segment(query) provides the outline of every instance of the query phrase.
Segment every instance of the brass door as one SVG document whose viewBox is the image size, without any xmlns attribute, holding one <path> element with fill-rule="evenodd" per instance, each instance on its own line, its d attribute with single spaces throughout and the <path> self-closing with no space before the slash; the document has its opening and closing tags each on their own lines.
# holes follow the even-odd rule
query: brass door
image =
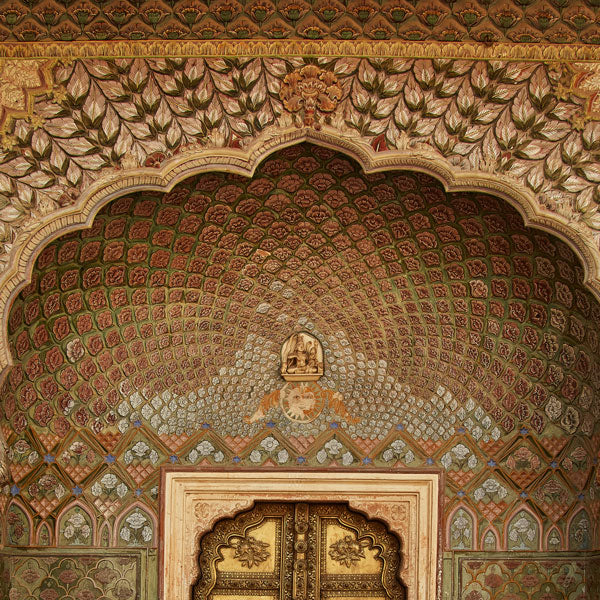
<svg viewBox="0 0 600 600">
<path fill-rule="evenodd" d="M 383 523 L 367 519 L 342 503 L 319 503 L 257 502 L 253 508 L 232 518 L 219 521 L 211 531 L 201 539 L 199 559 L 200 574 L 191 594 L 194 600 L 327 600 L 335 598 L 341 600 L 405 600 L 405 589 L 399 577 L 400 559 L 400 544 L 398 538 L 389 532 Z"/>
</svg>

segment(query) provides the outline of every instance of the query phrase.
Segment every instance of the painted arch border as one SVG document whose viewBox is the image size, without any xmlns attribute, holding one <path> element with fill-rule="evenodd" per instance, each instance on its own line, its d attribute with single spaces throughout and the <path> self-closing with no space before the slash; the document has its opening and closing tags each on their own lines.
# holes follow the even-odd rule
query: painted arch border
<svg viewBox="0 0 600 600">
<path fill-rule="evenodd" d="M 355 160 L 366 174 L 394 170 L 410 170 L 428 174 L 439 180 L 447 192 L 479 192 L 491 194 L 506 201 L 520 213 L 526 226 L 546 231 L 560 238 L 575 251 L 584 268 L 584 283 L 600 301 L 600 249 L 591 236 L 588 227 L 540 206 L 533 192 L 518 181 L 492 173 L 480 171 L 465 171 L 431 151 L 411 148 L 376 152 L 367 141 L 343 135 L 332 127 L 326 126 L 321 130 L 291 127 L 268 131 L 263 135 L 253 139 L 247 148 L 211 148 L 187 150 L 165 160 L 157 167 L 140 167 L 115 171 L 100 178 L 84 190 L 73 205 L 47 215 L 31 228 L 18 234 L 4 270 L 0 277 L 0 310 L 2 317 L 0 328 L 0 372 L 4 375 L 13 362 L 8 341 L 8 317 L 10 306 L 19 291 L 30 282 L 35 260 L 46 245 L 62 235 L 77 230 L 89 228 L 100 209 L 111 201 L 128 194 L 143 191 L 167 192 L 187 178 L 205 172 L 226 172 L 252 177 L 260 163 L 278 150 L 303 142 L 309 142 L 338 151 Z"/>
</svg>

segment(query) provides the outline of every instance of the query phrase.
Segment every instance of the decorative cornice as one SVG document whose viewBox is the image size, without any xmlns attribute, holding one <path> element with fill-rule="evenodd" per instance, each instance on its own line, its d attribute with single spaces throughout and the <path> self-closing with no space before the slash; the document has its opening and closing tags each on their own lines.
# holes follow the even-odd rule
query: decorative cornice
<svg viewBox="0 0 600 600">
<path fill-rule="evenodd" d="M 246 40 L 130 40 L 63 42 L 0 43 L 0 57 L 20 59 L 35 58 L 131 58 L 138 57 L 149 58 L 182 57 L 204 58 L 215 57 L 289 57 L 302 56 L 337 57 L 414 58 L 513 61 L 532 61 L 548 63 L 582 61 L 600 62 L 600 46 L 581 44 L 550 44 L 454 42 L 440 42 L 436 41 L 410 42 L 398 40 L 284 40 L 250 39 Z"/>
</svg>

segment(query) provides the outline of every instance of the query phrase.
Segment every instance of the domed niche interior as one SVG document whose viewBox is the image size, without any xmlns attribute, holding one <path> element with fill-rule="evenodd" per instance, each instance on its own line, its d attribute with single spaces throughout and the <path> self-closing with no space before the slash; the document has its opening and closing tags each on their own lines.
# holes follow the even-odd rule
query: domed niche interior
<svg viewBox="0 0 600 600">
<path fill-rule="evenodd" d="M 38 257 L 31 281 L 14 302 L 7 322 L 14 363 L 1 392 L 13 477 L 10 499 L 29 520 L 30 532 L 17 540 L 7 528 L 7 544 L 36 545 L 34 533 L 46 521 L 52 543 L 67 544 L 56 518 L 75 499 L 96 523 L 90 545 L 131 546 L 112 525 L 139 508 L 152 528 L 158 509 L 158 468 L 163 463 L 235 466 L 434 466 L 446 470 L 446 516 L 470 518 L 473 525 L 460 548 L 510 549 L 508 519 L 524 510 L 538 529 L 534 540 L 524 536 L 523 549 L 585 549 L 594 546 L 593 515 L 598 514 L 600 483 L 595 458 L 598 454 L 600 306 L 582 283 L 582 269 L 572 250 L 556 237 L 524 226 L 521 216 L 504 201 L 477 193 L 446 193 L 440 183 L 425 174 L 395 171 L 365 175 L 352 160 L 332 150 L 305 144 L 283 149 L 264 161 L 251 179 L 224 173 L 197 174 L 168 193 L 140 192 L 111 202 L 98 213 L 91 228 L 69 234 L 49 244 Z M 322 411 L 309 423 L 289 420 L 273 397 L 285 384 L 278 372 L 283 341 L 296 331 L 307 331 L 322 342 L 326 374 L 316 383 L 324 391 Z M 585 542 L 577 541 L 568 524 L 586 518 L 590 524 Z M 552 529 L 559 533 L 556 547 L 547 541 Z M 135 544 L 156 545 L 156 534 Z M 450 532 L 445 547 L 455 544 Z"/>
</svg>

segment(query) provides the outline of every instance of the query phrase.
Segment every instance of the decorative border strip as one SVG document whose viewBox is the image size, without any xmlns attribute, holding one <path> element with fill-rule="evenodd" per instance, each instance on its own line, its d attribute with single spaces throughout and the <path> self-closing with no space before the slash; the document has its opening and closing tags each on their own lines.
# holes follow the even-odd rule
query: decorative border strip
<svg viewBox="0 0 600 600">
<path fill-rule="evenodd" d="M 500 43 L 489 44 L 474 42 L 409 42 L 397 40 L 270 40 L 266 39 L 228 40 L 129 40 L 66 42 L 40 42 L 0 43 L 0 58 L 26 59 L 31 58 L 123 58 L 142 57 L 149 58 L 182 57 L 298 56 L 394 58 L 497 60 L 547 62 L 600 62 L 600 46 L 579 44 L 575 45 Z"/>
</svg>

